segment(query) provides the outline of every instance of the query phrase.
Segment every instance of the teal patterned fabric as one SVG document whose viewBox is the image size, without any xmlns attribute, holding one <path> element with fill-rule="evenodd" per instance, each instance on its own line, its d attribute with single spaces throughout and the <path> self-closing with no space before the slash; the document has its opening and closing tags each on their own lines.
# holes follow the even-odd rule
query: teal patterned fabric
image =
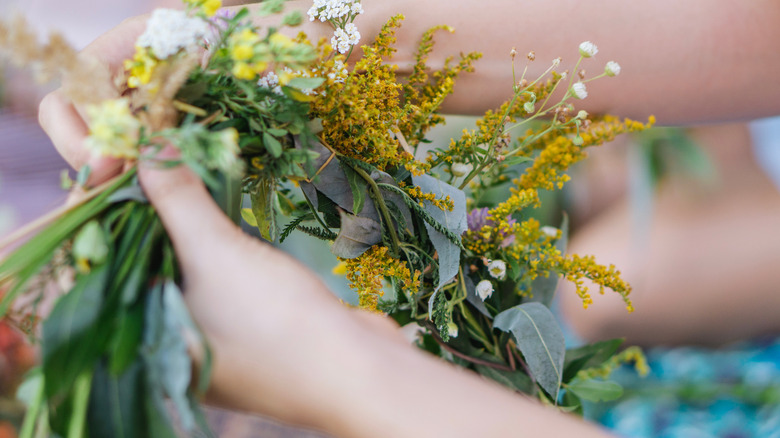
<svg viewBox="0 0 780 438">
<path fill-rule="evenodd" d="M 586 416 L 613 430 L 617 435 L 625 437 L 694 438 L 748 438 L 752 437 L 780 438 L 780 338 L 771 340 L 759 341 L 719 350 L 696 348 L 658 349 L 647 351 L 651 373 L 642 379 L 630 367 L 619 370 L 613 374 L 613 379 L 625 387 L 625 396 L 612 405 L 586 406 Z"/>
</svg>

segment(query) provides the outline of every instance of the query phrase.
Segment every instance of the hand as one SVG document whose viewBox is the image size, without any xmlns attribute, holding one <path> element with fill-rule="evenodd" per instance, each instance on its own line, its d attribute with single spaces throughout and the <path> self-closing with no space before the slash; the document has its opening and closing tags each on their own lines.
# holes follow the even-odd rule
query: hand
<svg viewBox="0 0 780 438">
<path fill-rule="evenodd" d="M 463 437 L 484 436 L 512 436 L 521 430 L 530 436 L 571 433 L 586 437 L 603 435 L 598 430 L 516 395 L 469 372 L 458 369 L 410 347 L 394 329 L 394 324 L 385 318 L 348 309 L 337 302 L 315 275 L 286 255 L 245 235 L 223 215 L 198 177 L 184 167 L 162 170 L 140 164 L 139 179 L 149 199 L 155 206 L 175 246 L 183 274 L 185 301 L 214 349 L 215 361 L 209 398 L 225 406 L 266 414 L 290 422 L 313 426 L 343 437 L 391 437 L 419 435 Z M 92 158 L 82 147 L 87 131 L 81 112 L 56 91 L 41 104 L 41 122 L 62 154 L 76 167 L 89 163 L 93 169 L 91 184 L 97 184 L 120 171 L 122 162 Z M 143 30 L 143 19 L 132 19 L 94 43 L 85 51 L 117 67 L 120 61 L 131 54 L 132 41 Z"/>
</svg>

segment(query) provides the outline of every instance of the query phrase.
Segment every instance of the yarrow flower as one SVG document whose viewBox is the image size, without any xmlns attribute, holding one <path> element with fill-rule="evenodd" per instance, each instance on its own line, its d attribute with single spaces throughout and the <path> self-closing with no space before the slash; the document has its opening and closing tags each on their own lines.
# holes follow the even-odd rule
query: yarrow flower
<svg viewBox="0 0 780 438">
<path fill-rule="evenodd" d="M 134 158 L 138 156 L 137 143 L 141 122 L 133 116 L 127 99 L 107 100 L 98 105 L 91 105 L 87 107 L 87 114 L 89 118 L 89 135 L 85 141 L 86 147 L 96 154 L 118 158 Z"/>
<path fill-rule="evenodd" d="M 590 58 L 598 53 L 598 49 L 596 45 L 589 41 L 585 41 L 579 45 L 579 51 L 581 55 L 585 58 Z"/>
<path fill-rule="evenodd" d="M 578 82 L 572 85 L 572 94 L 579 99 L 585 99 L 588 95 L 587 89 L 584 83 L 582 82 Z"/>
<path fill-rule="evenodd" d="M 506 274 L 506 263 L 502 260 L 492 260 L 488 265 L 488 271 L 491 277 L 495 278 L 499 280 L 503 280 Z"/>
<path fill-rule="evenodd" d="M 619 75 L 621 71 L 621 67 L 618 63 L 613 61 L 609 61 L 606 65 L 605 68 L 605 73 L 607 76 L 611 76 L 611 77 Z"/>
<path fill-rule="evenodd" d="M 344 62 L 339 59 L 335 60 L 332 72 L 328 73 L 328 77 L 332 80 L 337 83 L 344 83 L 349 74 L 349 73 Z"/>
<path fill-rule="evenodd" d="M 269 71 L 266 75 L 259 79 L 257 85 L 261 87 L 268 88 L 276 94 L 281 95 L 283 94 L 282 88 L 281 88 L 278 75 L 274 71 Z"/>
<path fill-rule="evenodd" d="M 348 52 L 352 46 L 357 45 L 361 36 L 356 27 L 353 23 L 349 23 L 343 28 L 337 28 L 331 40 L 331 45 L 340 53 L 344 54 Z"/>
<path fill-rule="evenodd" d="M 484 301 L 491 296 L 494 290 L 492 283 L 488 280 L 482 280 L 477 284 L 476 288 L 476 292 L 482 301 Z"/>
<path fill-rule="evenodd" d="M 190 17 L 183 11 L 168 9 L 156 9 L 148 21 L 146 31 L 137 39 L 137 46 L 151 49 L 152 53 L 160 60 L 164 60 L 182 50 L 191 50 L 198 46 L 209 33 L 209 24 L 201 18 Z"/>
<path fill-rule="evenodd" d="M 315 0 L 313 6 L 309 9 L 308 14 L 310 21 L 314 21 L 318 19 L 323 22 L 342 19 L 349 16 L 354 16 L 364 13 L 361 2 L 353 0 Z"/>
</svg>

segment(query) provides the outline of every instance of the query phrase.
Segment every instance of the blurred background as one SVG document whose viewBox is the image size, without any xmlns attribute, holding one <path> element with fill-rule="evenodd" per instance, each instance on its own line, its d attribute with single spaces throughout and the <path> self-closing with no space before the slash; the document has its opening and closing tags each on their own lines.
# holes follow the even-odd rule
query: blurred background
<svg viewBox="0 0 780 438">
<path fill-rule="evenodd" d="M 659 128 L 600 147 L 572 171 L 573 179 L 562 192 L 545 194 L 543 207 L 531 213 L 545 225 L 559 226 L 563 211 L 570 215 L 573 237 L 570 251 L 596 255 L 600 263 L 617 265 L 634 288 L 635 314 L 627 315 L 618 297 L 595 297 L 596 303 L 585 312 L 575 295 L 563 286 L 556 305 L 575 342 L 627 337 L 627 345 L 643 345 L 648 351 L 652 373 L 643 380 L 627 369 L 616 375 L 626 389 L 625 397 L 612 405 L 589 406 L 585 415 L 627 437 L 780 437 L 780 294 L 780 234 L 777 227 L 780 221 L 780 118 L 750 123 L 690 128 Z M 64 202 L 66 194 L 60 187 L 61 171 L 68 169 L 36 122 L 38 101 L 57 84 L 37 85 L 28 71 L 0 65 L 0 238 Z M 62 32 L 79 49 L 126 18 L 160 6 L 177 7 L 179 0 L 107 0 L 103 1 L 1 0 L 0 12 L 22 11 L 43 35 L 53 28 Z M 0 438 L 11 437 L 24 411 L 13 401 L 15 388 L 26 370 L 36 362 L 35 350 L 13 326 L 0 322 Z M 208 415 L 219 437 L 312 437 L 320 435 L 286 427 L 267 420 L 213 409 Z M 355 302 L 344 279 L 330 273 L 336 261 L 321 242 L 295 234 L 284 247 L 318 272 L 343 301 Z M 433 146 L 441 146 L 475 122 L 473 118 L 449 116 L 447 125 L 432 133 Z"/>
</svg>

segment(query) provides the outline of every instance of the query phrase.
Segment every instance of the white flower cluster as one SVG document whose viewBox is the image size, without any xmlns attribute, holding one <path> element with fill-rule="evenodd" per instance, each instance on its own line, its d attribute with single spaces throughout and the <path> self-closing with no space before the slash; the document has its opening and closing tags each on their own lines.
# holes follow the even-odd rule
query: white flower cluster
<svg viewBox="0 0 780 438">
<path fill-rule="evenodd" d="M 271 89 L 275 94 L 282 95 L 283 93 L 279 82 L 279 78 L 277 74 L 270 70 L 267 74 L 260 78 L 257 84 L 258 86 Z"/>
<path fill-rule="evenodd" d="M 171 9 L 156 9 L 148 20 L 146 30 L 137 40 L 137 45 L 143 47 L 150 48 L 158 59 L 166 59 L 182 49 L 189 50 L 194 48 L 201 44 L 209 31 L 209 25 L 202 18 L 188 17 L 185 12 Z"/>
<path fill-rule="evenodd" d="M 328 73 L 328 77 L 337 83 L 344 83 L 349 74 L 345 64 L 340 60 L 336 60 L 334 64 L 334 68 L 332 72 Z"/>
<path fill-rule="evenodd" d="M 309 9 L 308 14 L 311 22 L 318 19 L 322 22 L 341 19 L 348 16 L 354 16 L 364 13 L 362 5 L 359 1 L 351 0 L 314 0 L 313 6 Z"/>
<path fill-rule="evenodd" d="M 348 52 L 352 46 L 357 45 L 361 36 L 356 27 L 353 23 L 349 23 L 343 28 L 337 28 L 331 40 L 331 46 L 338 50 L 339 53 L 343 54 Z"/>
</svg>

